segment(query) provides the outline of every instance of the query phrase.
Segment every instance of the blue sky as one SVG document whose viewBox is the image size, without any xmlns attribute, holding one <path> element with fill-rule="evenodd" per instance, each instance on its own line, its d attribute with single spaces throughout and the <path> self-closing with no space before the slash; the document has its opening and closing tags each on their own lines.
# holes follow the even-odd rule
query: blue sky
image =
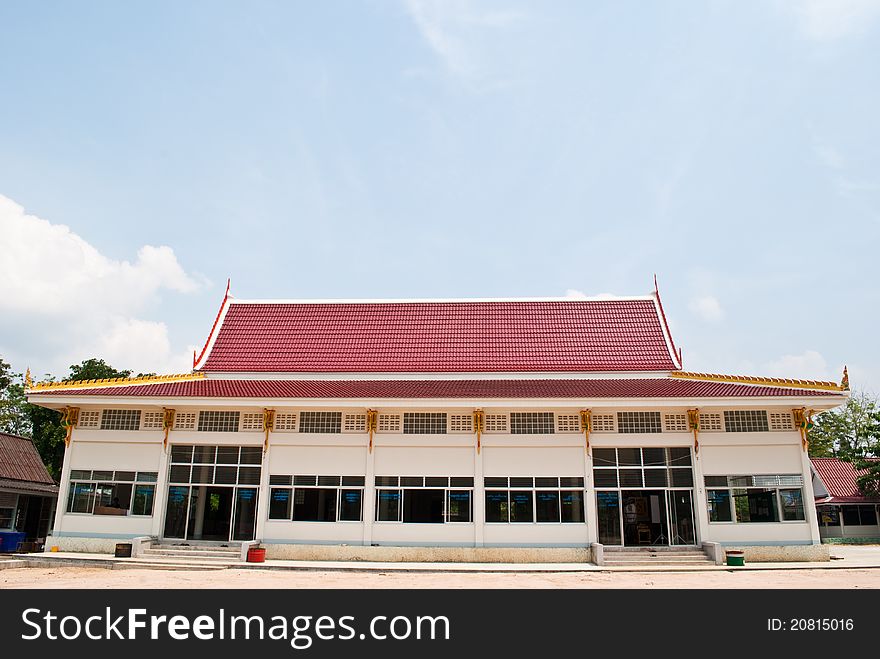
<svg viewBox="0 0 880 659">
<path fill-rule="evenodd" d="M 133 370 L 186 371 L 209 330 L 229 276 L 240 298 L 509 297 L 648 293 L 655 273 L 687 370 L 837 379 L 846 362 L 854 385 L 880 392 L 880 352 L 877 348 L 880 209 L 880 3 L 876 0 L 752 0 L 748 2 L 499 2 L 366 0 L 362 2 L 53 2 L 0 4 L 0 332 L 0 354 L 17 369 L 63 374 L 69 364 L 96 354 Z"/>
</svg>

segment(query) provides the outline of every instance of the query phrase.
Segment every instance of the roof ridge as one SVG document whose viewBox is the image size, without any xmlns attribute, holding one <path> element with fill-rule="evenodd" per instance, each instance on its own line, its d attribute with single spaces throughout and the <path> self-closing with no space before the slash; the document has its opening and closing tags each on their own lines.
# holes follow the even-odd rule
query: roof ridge
<svg viewBox="0 0 880 659">
<path fill-rule="evenodd" d="M 594 296 L 574 297 L 554 297 L 472 298 L 345 298 L 287 299 L 283 298 L 273 299 L 250 299 L 230 298 L 230 304 L 352 304 L 442 304 L 446 303 L 463 304 L 473 303 L 477 304 L 494 303 L 586 302 L 649 301 L 653 299 L 652 294 L 631 296 L 616 296 L 602 294 Z"/>
</svg>

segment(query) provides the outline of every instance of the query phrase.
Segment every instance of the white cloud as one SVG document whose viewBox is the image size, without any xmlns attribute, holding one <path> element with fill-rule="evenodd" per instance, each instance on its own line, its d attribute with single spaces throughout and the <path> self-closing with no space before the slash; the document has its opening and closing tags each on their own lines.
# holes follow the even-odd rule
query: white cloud
<svg viewBox="0 0 880 659">
<path fill-rule="evenodd" d="M 801 31 L 808 38 L 818 41 L 829 41 L 865 32 L 874 20 L 880 17 L 880 0 L 801 0 L 793 2 L 788 2 L 783 5 L 794 11 Z"/>
<path fill-rule="evenodd" d="M 475 33 L 504 28 L 522 20 L 525 16 L 522 12 L 510 10 L 493 10 L 477 7 L 477 3 L 467 0 L 405 0 L 404 6 L 427 44 L 441 60 L 450 73 L 465 77 L 471 77 L 478 74 L 479 65 L 475 56 L 473 44 Z"/>
<path fill-rule="evenodd" d="M 573 289 L 566 289 L 564 297 L 567 299 L 577 299 L 581 300 L 584 299 L 588 299 L 588 296 L 583 292 L 579 290 Z"/>
<path fill-rule="evenodd" d="M 818 352 L 814 350 L 807 350 L 799 355 L 785 355 L 764 365 L 761 375 L 772 377 L 779 377 L 800 379 L 833 380 L 840 378 L 840 373 L 835 375 L 829 369 L 825 358 Z"/>
<path fill-rule="evenodd" d="M 706 322 L 710 322 L 714 323 L 722 320 L 724 316 L 723 310 L 717 298 L 711 295 L 693 298 L 689 303 L 689 308 L 691 312 Z"/>
<path fill-rule="evenodd" d="M 134 261 L 110 259 L 67 227 L 27 214 L 21 206 L 0 194 L 0 234 L 3 238 L 3 257 L 0 262 L 0 326 L 3 335 L 0 350 L 8 359 L 15 359 L 37 369 L 63 374 L 69 364 L 91 357 L 100 357 L 117 367 L 143 371 L 188 370 L 191 366 L 191 349 L 175 351 L 171 345 L 166 324 L 140 319 L 145 309 L 157 301 L 162 290 L 185 294 L 201 290 L 206 282 L 185 272 L 170 247 L 146 245 L 140 248 Z M 188 363 L 182 358 L 186 351 L 190 355 Z"/>
</svg>

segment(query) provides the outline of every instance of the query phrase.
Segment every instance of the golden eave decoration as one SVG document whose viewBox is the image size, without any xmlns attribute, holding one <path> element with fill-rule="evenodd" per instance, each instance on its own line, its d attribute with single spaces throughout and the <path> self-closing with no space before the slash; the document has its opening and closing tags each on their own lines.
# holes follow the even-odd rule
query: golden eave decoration
<svg viewBox="0 0 880 659">
<path fill-rule="evenodd" d="M 200 380 L 205 378 L 204 374 L 199 372 L 184 374 L 156 375 L 127 378 L 113 378 L 37 383 L 27 389 L 26 393 L 39 393 L 44 391 L 67 390 L 89 388 L 112 387 L 134 385 L 143 385 Z"/>
<path fill-rule="evenodd" d="M 729 375 L 723 374 L 701 373 L 681 371 L 675 371 L 670 374 L 672 378 L 692 380 L 745 384 L 793 388 L 808 390 L 815 390 L 839 392 L 849 391 L 848 377 L 840 384 L 827 381 L 801 380 L 795 379 Z"/>
</svg>

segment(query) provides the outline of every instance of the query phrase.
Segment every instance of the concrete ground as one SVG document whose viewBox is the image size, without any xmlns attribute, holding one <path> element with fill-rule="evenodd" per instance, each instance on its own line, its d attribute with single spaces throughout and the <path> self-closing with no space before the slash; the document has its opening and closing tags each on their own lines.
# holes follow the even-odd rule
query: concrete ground
<svg viewBox="0 0 880 659">
<path fill-rule="evenodd" d="M 880 546 L 833 546 L 831 563 L 761 563 L 733 569 L 725 566 L 629 568 L 600 567 L 590 564 L 469 564 L 333 563 L 293 561 L 271 561 L 256 565 L 215 565 L 213 569 L 176 568 L 144 565 L 136 559 L 113 559 L 107 555 L 63 554 L 27 556 L 27 561 L 0 560 L 0 588 L 366 588 L 761 588 L 880 588 Z"/>
</svg>

